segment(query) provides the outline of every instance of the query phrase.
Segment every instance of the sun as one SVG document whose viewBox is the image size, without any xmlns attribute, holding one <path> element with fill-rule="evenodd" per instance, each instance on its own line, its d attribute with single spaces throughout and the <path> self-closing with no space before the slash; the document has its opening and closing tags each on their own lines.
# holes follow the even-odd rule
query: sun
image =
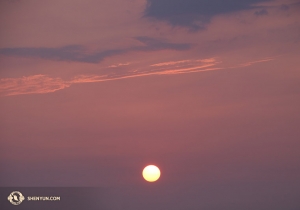
<svg viewBox="0 0 300 210">
<path fill-rule="evenodd" d="M 158 180 L 160 176 L 160 171 L 158 167 L 154 165 L 149 165 L 145 167 L 142 173 L 143 176 L 146 181 L 150 182 L 154 182 Z"/>
</svg>

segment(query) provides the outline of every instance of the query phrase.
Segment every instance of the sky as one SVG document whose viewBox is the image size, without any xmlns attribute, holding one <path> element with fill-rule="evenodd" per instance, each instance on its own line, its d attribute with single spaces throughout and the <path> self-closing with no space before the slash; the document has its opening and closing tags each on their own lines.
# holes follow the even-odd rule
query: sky
<svg viewBox="0 0 300 210">
<path fill-rule="evenodd" d="M 0 78 L 0 187 L 96 187 L 102 190 L 104 206 L 100 209 L 123 210 L 183 210 L 241 210 L 295 210 L 300 208 L 299 198 L 300 194 L 300 129 L 300 0 L 80 0 L 1 0 L 0 5 Z M 151 163 L 161 168 L 161 177 L 157 182 L 149 183 L 142 178 L 142 169 Z"/>
</svg>

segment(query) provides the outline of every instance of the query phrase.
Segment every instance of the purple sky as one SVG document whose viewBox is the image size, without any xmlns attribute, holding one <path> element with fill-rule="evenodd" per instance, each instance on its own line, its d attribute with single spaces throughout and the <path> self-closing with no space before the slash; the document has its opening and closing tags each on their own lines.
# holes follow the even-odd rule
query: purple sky
<svg viewBox="0 0 300 210">
<path fill-rule="evenodd" d="M 300 0 L 134 0 L 62 0 L 40 1 L 2 0 L 0 4 L 0 171 L 0 186 L 91 186 L 103 189 L 107 208 L 113 210 L 200 210 L 296 210 L 300 209 L 300 128 Z M 161 177 L 156 183 L 147 183 L 142 177 L 142 169 L 149 164 L 155 164 L 161 169 Z"/>
</svg>

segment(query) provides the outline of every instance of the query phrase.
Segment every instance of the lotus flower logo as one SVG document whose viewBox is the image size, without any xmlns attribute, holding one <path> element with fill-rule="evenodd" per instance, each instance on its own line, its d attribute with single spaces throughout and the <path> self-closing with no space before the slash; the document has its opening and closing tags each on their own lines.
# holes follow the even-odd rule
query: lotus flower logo
<svg viewBox="0 0 300 210">
<path fill-rule="evenodd" d="M 8 197 L 8 199 L 10 202 L 11 203 L 14 205 L 18 205 L 24 201 L 25 199 L 21 192 L 17 191 L 15 191 L 11 193 Z"/>
</svg>

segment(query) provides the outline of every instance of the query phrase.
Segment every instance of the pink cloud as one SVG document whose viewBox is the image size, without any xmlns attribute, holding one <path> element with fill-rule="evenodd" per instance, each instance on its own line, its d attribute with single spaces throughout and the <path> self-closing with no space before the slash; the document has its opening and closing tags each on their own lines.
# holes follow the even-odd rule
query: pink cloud
<svg viewBox="0 0 300 210">
<path fill-rule="evenodd" d="M 132 63 L 128 62 L 126 63 L 122 63 L 111 65 L 110 64 L 109 68 L 114 68 L 122 66 L 127 66 L 131 64 Z"/>
<path fill-rule="evenodd" d="M 125 74 L 115 74 L 117 73 L 98 75 L 78 75 L 73 77 L 69 80 L 65 80 L 61 78 L 57 77 L 52 77 L 45 75 L 41 74 L 18 78 L 4 78 L 0 80 L 0 96 L 8 96 L 26 94 L 36 94 L 49 93 L 64 89 L 70 87 L 71 85 L 83 83 L 91 83 L 108 81 L 140 77 L 155 75 L 169 75 L 210 71 L 222 70 L 232 68 L 240 67 L 244 67 L 263 62 L 272 61 L 274 58 L 268 58 L 260 60 L 248 62 L 240 64 L 235 67 L 216 66 L 222 62 L 218 61 L 214 58 L 199 60 L 191 60 L 177 61 L 167 62 L 151 65 L 149 69 L 143 70 L 132 71 L 128 70 Z M 175 66 L 180 63 L 185 65 Z M 168 67 L 160 68 L 163 66 L 167 66 Z"/>
<path fill-rule="evenodd" d="M 70 86 L 71 85 L 67 83 L 60 78 L 52 78 L 45 75 L 35 75 L 31 76 L 18 78 L 5 78 L 0 80 L 0 94 L 8 96 L 11 95 L 29 94 L 46 93 L 55 92 L 55 91 L 63 89 Z"/>
<path fill-rule="evenodd" d="M 177 64 L 186 63 L 190 61 L 191 60 L 182 60 L 180 61 L 173 61 L 161 63 L 159 63 L 151 65 L 152 66 L 167 66 Z"/>
</svg>

